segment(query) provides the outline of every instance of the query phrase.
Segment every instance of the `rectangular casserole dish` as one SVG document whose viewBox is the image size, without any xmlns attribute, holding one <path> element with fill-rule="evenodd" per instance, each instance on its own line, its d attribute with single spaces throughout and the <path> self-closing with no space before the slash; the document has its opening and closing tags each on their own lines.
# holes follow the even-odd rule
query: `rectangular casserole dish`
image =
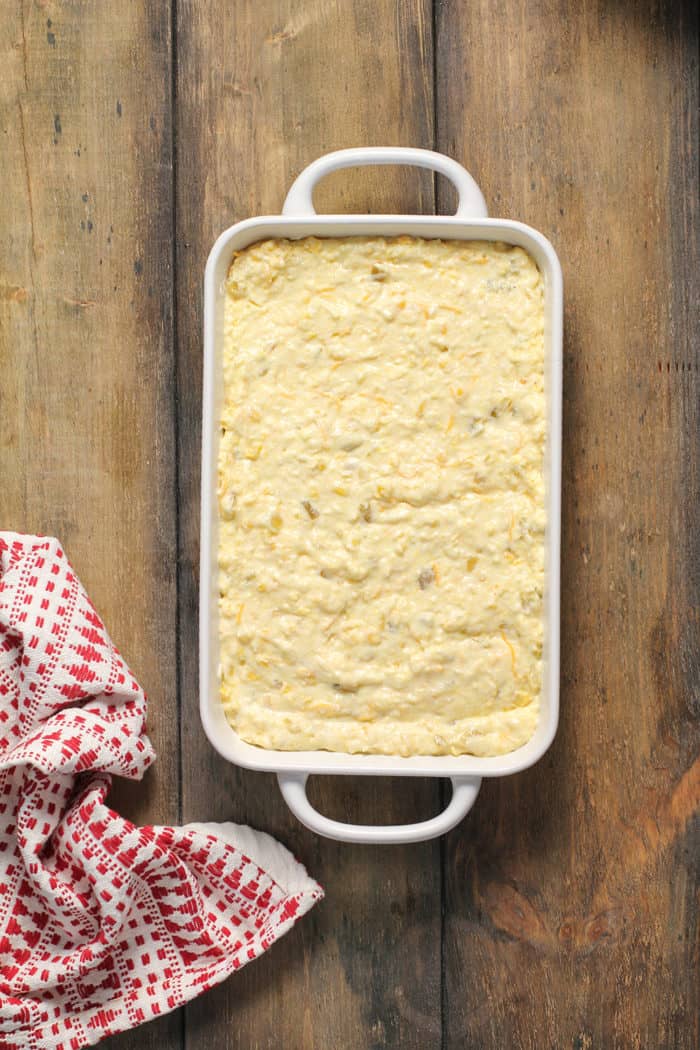
<svg viewBox="0 0 700 1050">
<path fill-rule="evenodd" d="M 489 218 L 481 191 L 466 170 L 446 156 L 423 150 L 393 147 L 344 150 L 321 157 L 301 173 L 288 193 L 282 216 L 252 218 L 235 225 L 219 236 L 209 256 L 205 272 L 200 585 L 200 710 L 203 727 L 211 743 L 224 758 L 248 769 L 276 772 L 284 798 L 299 820 L 319 834 L 345 841 L 381 843 L 419 841 L 445 833 L 466 815 L 476 798 L 483 777 L 504 776 L 527 768 L 541 757 L 554 739 L 558 721 L 559 665 L 559 585 L 563 278 L 554 248 L 540 233 L 521 223 Z M 282 752 L 255 747 L 243 741 L 228 722 L 219 698 L 217 598 L 218 511 L 216 493 L 219 424 L 223 383 L 221 375 L 225 281 L 234 252 L 265 238 L 400 236 L 449 239 L 500 241 L 521 247 L 533 257 L 543 275 L 545 288 L 545 390 L 547 405 L 547 436 L 545 467 L 547 521 L 545 563 L 543 682 L 538 725 L 528 743 L 508 754 L 494 757 L 458 756 L 395 756 L 346 754 L 317 751 Z M 435 170 L 449 177 L 459 193 L 457 213 L 451 217 L 415 216 L 315 215 L 312 198 L 314 185 L 325 175 L 341 168 L 372 164 L 407 164 Z M 321 773 L 398 776 L 425 776 L 451 778 L 453 793 L 446 810 L 428 821 L 402 826 L 360 826 L 327 819 L 310 805 L 304 788 L 309 775 Z"/>
</svg>

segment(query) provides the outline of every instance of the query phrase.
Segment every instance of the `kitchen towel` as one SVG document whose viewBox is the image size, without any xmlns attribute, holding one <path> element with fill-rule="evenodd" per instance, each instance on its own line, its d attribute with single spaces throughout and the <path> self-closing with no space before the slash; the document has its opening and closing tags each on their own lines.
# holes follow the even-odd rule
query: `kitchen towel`
<svg viewBox="0 0 700 1050">
<path fill-rule="evenodd" d="M 136 827 L 109 808 L 105 801 L 113 774 L 139 780 L 155 757 L 145 729 L 146 698 L 107 633 L 56 539 L 0 533 L 0 1049 L 5 1050 L 75 1050 L 176 1008 L 261 954 L 322 896 L 322 890 L 283 847 L 265 834 L 232 824 Z"/>
</svg>

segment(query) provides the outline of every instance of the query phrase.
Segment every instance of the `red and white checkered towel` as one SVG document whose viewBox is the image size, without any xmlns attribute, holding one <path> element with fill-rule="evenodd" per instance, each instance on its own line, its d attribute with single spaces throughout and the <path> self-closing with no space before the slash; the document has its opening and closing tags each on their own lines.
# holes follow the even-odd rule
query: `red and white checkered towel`
<svg viewBox="0 0 700 1050">
<path fill-rule="evenodd" d="M 178 1007 L 263 952 L 323 895 L 321 889 L 283 847 L 264 834 L 231 824 L 136 828 L 104 804 L 113 773 L 138 780 L 155 757 L 145 730 L 145 695 L 120 656 L 56 540 L 0 532 L 0 1046 L 2 1050 L 77 1049 Z"/>
</svg>

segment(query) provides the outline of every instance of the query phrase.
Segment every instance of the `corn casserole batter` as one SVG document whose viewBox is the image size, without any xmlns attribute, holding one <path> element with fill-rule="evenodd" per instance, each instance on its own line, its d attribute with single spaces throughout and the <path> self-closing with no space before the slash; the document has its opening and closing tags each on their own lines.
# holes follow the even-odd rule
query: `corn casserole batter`
<svg viewBox="0 0 700 1050">
<path fill-rule="evenodd" d="M 543 280 L 535 263 L 524 250 L 498 243 L 427 240 L 403 236 L 263 241 L 236 254 L 226 284 L 223 372 L 224 392 L 219 456 L 220 682 L 226 716 L 243 740 L 265 748 L 412 755 L 503 755 L 528 741 L 537 725 L 542 675 L 545 497 L 543 467 L 545 436 Z"/>
</svg>

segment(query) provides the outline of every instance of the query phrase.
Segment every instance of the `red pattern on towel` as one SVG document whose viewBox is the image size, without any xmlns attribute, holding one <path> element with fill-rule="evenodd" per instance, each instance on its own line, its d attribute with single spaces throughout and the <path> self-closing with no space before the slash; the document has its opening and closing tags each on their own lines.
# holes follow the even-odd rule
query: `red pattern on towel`
<svg viewBox="0 0 700 1050">
<path fill-rule="evenodd" d="M 0 1046 L 5 1050 L 75 1050 L 180 1006 L 263 952 L 323 895 L 301 867 L 267 836 L 246 834 L 246 843 L 255 842 L 258 857 L 279 860 L 292 885 L 284 887 L 232 843 L 233 825 L 213 835 L 208 828 L 135 827 L 104 804 L 112 773 L 138 780 L 155 757 L 145 730 L 146 697 L 111 640 L 56 540 L 0 533 Z"/>
</svg>

